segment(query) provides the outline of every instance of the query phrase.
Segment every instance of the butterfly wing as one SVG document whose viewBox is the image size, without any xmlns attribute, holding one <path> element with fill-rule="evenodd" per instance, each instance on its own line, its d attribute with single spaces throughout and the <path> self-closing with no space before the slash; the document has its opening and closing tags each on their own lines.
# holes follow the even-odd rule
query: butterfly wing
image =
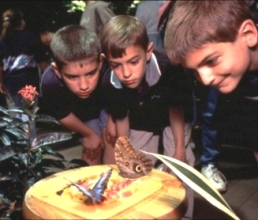
<svg viewBox="0 0 258 220">
<path fill-rule="evenodd" d="M 64 179 L 68 180 L 71 184 L 78 188 L 84 195 L 92 199 L 93 195 L 92 197 L 92 193 L 91 190 L 89 190 L 83 187 L 78 184 L 77 184 L 72 181 L 65 178 Z"/>
<path fill-rule="evenodd" d="M 147 174 L 151 171 L 153 167 L 153 163 L 152 162 L 146 155 L 140 152 L 135 150 L 127 137 L 119 137 L 116 142 L 115 147 L 115 157 L 116 163 L 120 172 L 119 174 L 123 177 L 128 178 L 137 178 L 143 176 Z"/>
<path fill-rule="evenodd" d="M 112 168 L 111 168 L 103 174 L 94 186 L 92 190 L 93 197 L 93 201 L 95 202 L 98 201 L 96 202 L 101 202 L 102 195 L 105 190 L 107 187 L 108 182 L 110 177 L 112 173 Z"/>
</svg>

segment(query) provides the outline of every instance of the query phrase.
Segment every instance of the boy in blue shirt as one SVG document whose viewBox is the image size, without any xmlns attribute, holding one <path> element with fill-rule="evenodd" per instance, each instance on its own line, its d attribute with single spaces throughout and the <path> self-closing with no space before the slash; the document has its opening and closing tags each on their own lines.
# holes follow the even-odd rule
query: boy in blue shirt
<svg viewBox="0 0 258 220">
<path fill-rule="evenodd" d="M 63 126 L 81 135 L 82 151 L 82 158 L 90 165 L 94 165 L 101 164 L 102 152 L 107 143 L 102 135 L 105 130 L 107 119 L 107 114 L 102 110 L 104 107 L 103 91 L 100 83 L 103 75 L 110 70 L 107 64 L 105 65 L 101 53 L 101 49 L 99 41 L 95 33 L 79 25 L 69 25 L 58 30 L 53 36 L 50 47 L 53 53 L 53 58 L 54 62 L 47 68 L 42 77 L 41 87 L 42 93 L 40 108 L 57 119 Z M 114 163 L 114 157 L 109 158 L 105 149 L 103 157 L 103 163 Z"/>
<path fill-rule="evenodd" d="M 247 1 L 239 0 L 234 0 L 230 1 L 177 1 L 171 11 L 170 19 L 168 22 L 164 41 L 166 50 L 170 60 L 174 64 L 180 64 L 184 67 L 193 71 L 197 79 L 206 86 L 211 86 L 216 88 L 222 93 L 226 94 L 236 91 L 239 95 L 240 103 L 253 102 L 252 107 L 255 113 L 258 109 L 258 93 L 257 89 L 258 83 L 258 33 L 254 18 Z M 208 164 L 203 164 L 202 173 L 217 187 L 225 189 L 225 179 L 220 177 L 217 171 L 215 157 L 214 150 L 209 148 L 209 146 L 203 146 L 206 159 L 211 158 Z M 254 145 L 254 156 L 258 162 L 258 145 Z M 254 137 L 258 135 L 257 123 L 254 123 L 253 129 Z M 241 106 L 237 104 L 237 109 Z"/>
</svg>

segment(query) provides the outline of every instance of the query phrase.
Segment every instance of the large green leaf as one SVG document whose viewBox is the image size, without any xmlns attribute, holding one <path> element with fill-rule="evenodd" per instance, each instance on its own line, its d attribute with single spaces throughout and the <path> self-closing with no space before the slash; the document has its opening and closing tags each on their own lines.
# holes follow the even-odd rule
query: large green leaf
<svg viewBox="0 0 258 220">
<path fill-rule="evenodd" d="M 31 143 L 31 148 L 33 148 L 33 150 L 39 147 L 40 147 L 56 143 L 64 141 L 69 140 L 72 138 L 72 134 L 70 133 L 60 132 L 52 132 L 54 133 L 49 133 L 41 135 L 33 140 L 32 145 Z"/>
<path fill-rule="evenodd" d="M 144 153 L 149 154 L 154 156 L 160 160 L 166 165 L 184 182 L 195 191 L 202 196 L 209 202 L 216 207 L 224 212 L 230 216 L 234 219 L 239 219 L 235 214 L 227 203 L 221 195 L 199 171 L 185 163 L 170 157 L 162 155 L 143 151 Z"/>
</svg>

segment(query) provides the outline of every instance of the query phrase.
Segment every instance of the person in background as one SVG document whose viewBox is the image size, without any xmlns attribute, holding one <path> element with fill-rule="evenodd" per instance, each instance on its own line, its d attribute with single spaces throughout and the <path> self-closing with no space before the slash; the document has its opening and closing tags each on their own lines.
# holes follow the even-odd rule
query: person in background
<svg viewBox="0 0 258 220">
<path fill-rule="evenodd" d="M 86 5 L 85 9 L 81 17 L 80 24 L 81 25 L 88 28 L 93 31 L 99 36 L 100 32 L 102 29 L 105 23 L 111 19 L 115 14 L 114 13 L 107 2 L 101 1 L 88 0 L 84 0 L 84 1 Z"/>
<path fill-rule="evenodd" d="M 49 31 L 45 30 L 40 32 L 40 38 L 43 45 L 43 49 L 45 52 L 46 57 L 47 57 L 49 65 L 53 60 L 53 56 L 52 52 L 50 48 L 50 46 L 54 33 L 54 32 Z"/>
<path fill-rule="evenodd" d="M 108 64 L 103 61 L 100 44 L 96 34 L 92 31 L 79 25 L 69 25 L 60 29 L 54 34 L 50 45 L 53 55 L 54 62 L 46 69 L 42 77 L 41 85 L 42 95 L 40 98 L 39 106 L 43 112 L 56 118 L 61 125 L 79 134 L 82 146 L 82 159 L 90 165 L 94 165 L 111 163 L 115 163 L 113 154 L 109 154 L 105 149 L 107 143 L 104 136 L 107 119 L 107 114 L 103 110 L 105 103 L 103 91 L 100 82 L 102 77 L 106 71 L 110 71 Z"/>
<path fill-rule="evenodd" d="M 214 119 L 213 115 L 217 106 L 219 92 L 223 94 L 229 94 L 235 92 L 238 96 L 239 104 L 235 106 L 239 109 L 244 108 L 247 102 L 257 114 L 258 106 L 258 93 L 257 89 L 258 83 L 258 78 L 257 74 L 258 66 L 258 33 L 256 23 L 253 14 L 246 1 L 240 0 L 232 1 L 177 1 L 171 11 L 165 34 L 165 47 L 171 62 L 175 65 L 180 64 L 184 67 L 191 70 L 199 81 L 206 86 L 213 87 L 208 94 L 211 98 L 207 104 L 207 111 L 203 112 L 203 118 L 209 121 L 205 124 L 214 128 L 208 128 L 211 135 L 207 136 L 207 140 L 211 143 L 212 147 L 203 141 L 205 152 L 201 158 L 205 157 L 208 164 L 203 164 L 202 172 L 219 191 L 226 191 L 226 180 L 217 169 L 216 159 L 218 154 L 218 150 L 214 143 L 218 143 L 217 134 L 217 129 L 212 124 Z M 253 138 L 258 137 L 257 116 L 249 121 L 255 126 L 246 125 Z M 252 146 L 254 150 L 254 156 L 258 162 L 258 140 L 256 140 Z M 235 126 L 241 127 L 242 123 L 236 123 Z"/>
<path fill-rule="evenodd" d="M 143 0 L 137 7 L 136 13 L 135 16 L 145 25 L 149 39 L 150 42 L 153 42 L 154 48 L 163 48 L 163 41 L 162 36 L 159 30 L 158 29 L 158 24 L 159 20 L 158 13 L 159 9 L 166 3 L 170 1 L 153 1 Z"/>
<path fill-rule="evenodd" d="M 112 70 L 103 80 L 103 85 L 106 89 L 106 108 L 110 116 L 107 128 L 108 135 L 115 139 L 120 136 L 125 136 L 129 138 L 133 147 L 137 150 L 142 150 L 155 153 L 158 153 L 159 140 L 161 136 L 164 147 L 164 154 L 189 164 L 193 167 L 195 158 L 191 148 L 187 147 L 191 134 L 191 123 L 192 119 L 189 115 L 186 118 L 183 110 L 187 105 L 190 109 L 193 103 L 191 87 L 188 84 L 188 79 L 183 69 L 179 66 L 172 66 L 169 61 L 164 50 L 153 49 L 153 43 L 149 41 L 145 26 L 137 17 L 126 15 L 120 15 L 112 18 L 103 28 L 100 37 L 101 44 L 103 52 Z M 193 190 L 188 198 L 190 210 L 187 214 L 192 215 L 193 207 Z M 156 159 L 150 156 L 155 165 Z M 164 170 L 169 171 L 165 167 Z"/>
<path fill-rule="evenodd" d="M 41 50 L 42 46 L 40 39 L 38 35 L 32 32 L 24 30 L 25 26 L 25 21 L 22 13 L 19 9 L 10 8 L 3 12 L 2 19 L 2 26 L 0 42 L 0 92 L 6 94 L 8 107 L 14 105 L 18 107 L 22 106 L 21 97 L 17 92 L 26 85 L 31 85 L 37 88 L 38 93 L 39 91 L 39 79 L 40 81 L 39 67 L 41 72 L 45 70 L 48 65 L 43 50 Z"/>
</svg>

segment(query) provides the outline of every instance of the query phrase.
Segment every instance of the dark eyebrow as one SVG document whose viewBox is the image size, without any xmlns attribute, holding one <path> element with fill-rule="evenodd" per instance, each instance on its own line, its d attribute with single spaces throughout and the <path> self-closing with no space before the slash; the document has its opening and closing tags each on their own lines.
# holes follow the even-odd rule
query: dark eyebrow
<svg viewBox="0 0 258 220">
<path fill-rule="evenodd" d="M 139 55 L 137 55 L 133 57 L 128 60 L 127 62 L 129 62 L 134 59 L 139 57 Z M 109 63 L 114 64 L 119 64 L 119 63 L 111 60 L 110 62 L 109 60 Z"/>
<path fill-rule="evenodd" d="M 98 68 L 97 66 L 96 68 L 89 72 L 85 73 L 85 75 L 88 75 L 96 72 Z"/>
</svg>

